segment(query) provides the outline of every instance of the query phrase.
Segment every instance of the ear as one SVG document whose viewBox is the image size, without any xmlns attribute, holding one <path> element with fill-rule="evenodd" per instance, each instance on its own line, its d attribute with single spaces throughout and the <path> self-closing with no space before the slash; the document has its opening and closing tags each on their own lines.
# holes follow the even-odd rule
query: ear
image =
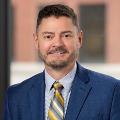
<svg viewBox="0 0 120 120">
<path fill-rule="evenodd" d="M 83 39 L 83 31 L 81 30 L 78 34 L 78 48 L 81 48 L 82 47 Z"/>
<path fill-rule="evenodd" d="M 38 37 L 37 33 L 33 33 L 33 37 L 36 50 L 37 49 L 39 49 L 39 44 Z"/>
</svg>

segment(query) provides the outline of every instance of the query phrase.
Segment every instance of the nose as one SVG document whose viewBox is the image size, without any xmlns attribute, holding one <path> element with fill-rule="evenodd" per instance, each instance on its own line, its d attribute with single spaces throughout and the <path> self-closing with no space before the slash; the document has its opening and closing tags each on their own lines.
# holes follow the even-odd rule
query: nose
<svg viewBox="0 0 120 120">
<path fill-rule="evenodd" d="M 53 41 L 53 46 L 58 47 L 65 45 L 64 44 L 64 43 L 60 36 L 56 36 Z"/>
</svg>

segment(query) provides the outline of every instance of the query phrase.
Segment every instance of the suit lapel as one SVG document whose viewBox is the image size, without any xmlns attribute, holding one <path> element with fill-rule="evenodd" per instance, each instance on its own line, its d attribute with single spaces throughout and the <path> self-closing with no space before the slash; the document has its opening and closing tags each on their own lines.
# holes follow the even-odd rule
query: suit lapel
<svg viewBox="0 0 120 120">
<path fill-rule="evenodd" d="M 87 83 L 89 83 L 89 79 L 88 75 L 87 70 L 83 68 L 78 65 L 77 71 L 73 83 L 71 90 L 71 94 L 70 96 L 68 105 L 65 117 L 65 120 L 73 120 L 77 119 L 77 117 L 80 112 L 89 93 L 91 89 L 91 86 Z M 39 75 L 39 76 L 35 78 L 34 82 L 29 92 L 30 104 L 30 108 L 31 112 L 32 120 L 45 120 L 44 110 L 45 100 L 45 88 L 44 71 L 43 73 Z"/>
<path fill-rule="evenodd" d="M 65 117 L 65 120 L 73 120 L 77 119 L 77 117 L 81 110 L 84 104 L 85 100 L 86 100 L 89 93 L 91 89 L 91 87 L 92 86 L 88 85 L 89 80 L 87 70 L 83 68 L 78 65 L 77 71 L 73 83 L 71 90 L 71 94 L 70 96 L 68 105 Z"/>
<path fill-rule="evenodd" d="M 31 110 L 32 120 L 44 120 L 44 110 L 45 98 L 44 100 L 45 96 L 45 89 L 44 76 L 44 72 L 40 75 L 38 76 L 40 77 L 35 78 L 37 79 L 33 81 L 37 83 L 34 83 L 30 91 L 29 90 L 30 104 Z"/>
</svg>

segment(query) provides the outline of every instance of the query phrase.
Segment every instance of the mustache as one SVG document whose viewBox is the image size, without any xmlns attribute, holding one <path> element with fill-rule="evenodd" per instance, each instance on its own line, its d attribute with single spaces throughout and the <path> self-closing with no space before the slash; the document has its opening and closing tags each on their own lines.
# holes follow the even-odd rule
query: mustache
<svg viewBox="0 0 120 120">
<path fill-rule="evenodd" d="M 53 49 L 52 49 L 48 51 L 48 54 L 53 54 L 58 52 L 63 53 L 69 53 L 69 52 L 66 48 L 62 47 L 58 47 Z"/>
</svg>

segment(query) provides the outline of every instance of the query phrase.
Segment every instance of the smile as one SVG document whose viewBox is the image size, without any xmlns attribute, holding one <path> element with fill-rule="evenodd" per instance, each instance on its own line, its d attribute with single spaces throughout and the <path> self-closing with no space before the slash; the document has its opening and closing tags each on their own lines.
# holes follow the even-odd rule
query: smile
<svg viewBox="0 0 120 120">
<path fill-rule="evenodd" d="M 55 51 L 57 52 L 50 53 L 53 54 L 64 54 L 66 52 Z"/>
</svg>

